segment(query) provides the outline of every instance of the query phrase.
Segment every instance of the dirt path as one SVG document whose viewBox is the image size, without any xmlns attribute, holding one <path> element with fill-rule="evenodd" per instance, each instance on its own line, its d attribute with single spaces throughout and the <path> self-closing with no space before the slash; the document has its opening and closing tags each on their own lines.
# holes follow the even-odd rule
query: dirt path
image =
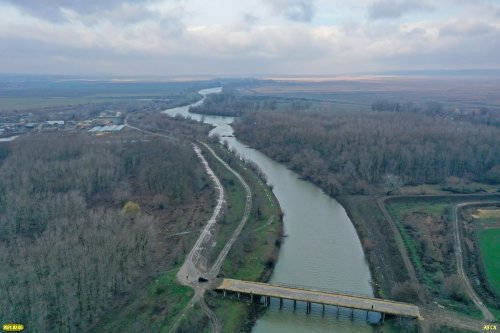
<svg viewBox="0 0 500 333">
<path fill-rule="evenodd" d="M 198 282 L 198 277 L 202 276 L 207 277 L 210 281 L 214 280 L 219 272 L 223 262 L 241 232 L 247 221 L 251 211 L 252 205 L 252 193 L 250 188 L 241 175 L 233 169 L 212 150 L 207 144 L 200 142 L 225 168 L 235 175 L 244 188 L 246 193 L 245 208 L 243 215 L 237 227 L 213 264 L 211 268 L 206 267 L 207 259 L 203 252 L 204 249 L 211 247 L 214 241 L 214 237 L 210 230 L 216 223 L 221 211 L 224 200 L 224 189 L 219 179 L 210 167 L 197 145 L 193 144 L 195 152 L 214 183 L 218 194 L 217 204 L 211 217 L 191 250 L 186 258 L 177 275 L 177 279 L 181 284 L 192 287 L 195 291 L 195 294 L 188 304 L 179 315 L 171 329 L 170 332 L 174 332 L 189 310 L 197 303 L 198 303 L 209 319 L 212 327 L 212 332 L 219 333 L 222 328 L 222 324 L 213 311 L 209 308 L 204 299 L 204 293 L 210 288 L 210 284 Z"/>
<path fill-rule="evenodd" d="M 219 179 L 215 174 L 202 154 L 200 148 L 195 144 L 193 144 L 193 149 L 203 165 L 206 172 L 214 183 L 217 194 L 217 202 L 212 215 L 203 229 L 200 235 L 186 258 L 177 275 L 177 279 L 181 283 L 192 287 L 198 284 L 198 276 L 206 275 L 207 271 L 206 263 L 208 262 L 207 258 L 203 255 L 203 249 L 210 247 L 213 240 L 213 235 L 211 231 L 220 215 L 223 207 L 225 194 L 223 187 Z"/>
<path fill-rule="evenodd" d="M 455 252 L 457 264 L 457 272 L 463 283 L 467 293 L 469 296 L 480 310 L 482 312 L 484 320 L 488 322 L 492 322 L 495 318 L 489 310 L 484 304 L 479 297 L 472 286 L 468 277 L 465 271 L 463 263 L 463 252 L 461 239 L 460 235 L 458 210 L 464 207 L 469 206 L 482 205 L 492 203 L 499 203 L 497 202 L 466 202 L 455 205 L 453 208 L 453 228 Z"/>
<path fill-rule="evenodd" d="M 237 178 L 244 188 L 246 196 L 245 203 L 245 209 L 242 217 L 239 224 L 231 236 L 231 237 L 226 243 L 210 270 L 210 278 L 215 278 L 219 272 L 223 262 L 229 251 L 232 246 L 240 234 L 247 221 L 251 211 L 252 205 L 252 194 L 249 186 L 240 174 L 233 169 L 224 161 L 205 143 L 201 143 L 217 160 Z"/>
<path fill-rule="evenodd" d="M 382 212 L 391 229 L 396 241 L 396 244 L 403 260 L 403 262 L 408 273 L 409 278 L 414 282 L 418 283 L 418 279 L 415 272 L 413 264 L 411 261 L 405 245 L 404 244 L 402 237 L 396 224 L 389 213 L 386 208 L 385 201 L 390 197 L 384 197 L 382 198 L 377 198 L 377 204 Z"/>
<path fill-rule="evenodd" d="M 220 268 L 220 264 L 214 270 L 214 266 L 209 270 L 207 266 L 208 261 L 207 257 L 203 254 L 203 250 L 210 247 L 214 240 L 211 230 L 217 221 L 221 213 L 224 202 L 224 189 L 220 180 L 213 171 L 204 157 L 199 146 L 193 143 L 193 149 L 195 153 L 200 160 L 206 172 L 213 182 L 217 193 L 216 205 L 211 216 L 184 262 L 177 274 L 177 280 L 182 284 L 190 287 L 194 289 L 195 293 L 190 301 L 177 317 L 169 332 L 174 332 L 188 312 L 197 302 L 210 320 L 213 333 L 220 333 L 222 325 L 214 312 L 209 308 L 204 299 L 204 293 L 210 286 L 206 284 L 200 284 L 197 279 L 201 276 L 208 276 L 211 272 L 215 278 Z M 249 187 L 240 175 L 232 169 L 209 148 L 206 144 L 202 143 L 223 165 L 236 175 L 247 191 L 247 200 L 245 208 L 244 222 L 240 223 L 241 227 L 236 235 L 233 234 L 231 245 L 226 244 L 224 248 L 226 250 L 223 256 L 219 255 L 221 263 L 239 234 L 247 219 L 251 208 L 251 193 Z M 149 131 L 128 124 L 128 115 L 125 120 L 125 126 L 131 129 L 172 140 L 178 139 L 165 134 Z M 183 232 L 174 235 L 179 235 L 189 233 Z"/>
<path fill-rule="evenodd" d="M 437 306 L 431 306 L 427 307 L 420 307 L 420 313 L 426 319 L 421 323 L 421 327 L 427 328 L 427 332 L 431 332 L 430 328 L 432 324 L 437 324 L 456 328 L 469 331 L 478 332 L 483 332 L 483 328 L 485 324 L 485 322 L 481 320 L 477 320 L 469 318 L 464 318 L 464 317 L 453 312 L 448 310 L 438 308 Z"/>
</svg>

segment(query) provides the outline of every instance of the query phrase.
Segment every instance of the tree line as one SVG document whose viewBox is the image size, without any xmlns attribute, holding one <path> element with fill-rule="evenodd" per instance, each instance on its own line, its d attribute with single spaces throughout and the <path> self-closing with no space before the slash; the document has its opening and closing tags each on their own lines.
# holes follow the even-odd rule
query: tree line
<svg viewBox="0 0 500 333">
<path fill-rule="evenodd" d="M 372 102 L 371 109 L 372 111 L 381 112 L 394 112 L 399 113 L 403 112 L 410 113 L 417 113 L 440 118 L 445 118 L 451 120 L 472 122 L 470 123 L 496 126 L 500 126 L 500 114 L 499 110 L 494 110 L 487 107 L 480 107 L 470 110 L 465 110 L 449 108 L 438 102 L 432 101 L 419 104 L 409 102 L 403 103 L 396 101 L 384 99 Z"/>
<path fill-rule="evenodd" d="M 498 182 L 500 169 L 500 129 L 496 127 L 480 125 L 437 118 L 415 113 L 402 113 L 361 111 L 353 113 L 326 111 L 251 112 L 244 115 L 234 124 L 236 136 L 275 159 L 288 165 L 303 177 L 316 183 L 332 195 L 344 193 L 368 193 L 381 186 L 392 187 L 406 184 L 411 185 L 443 182 L 449 177 L 482 182 Z"/>
<path fill-rule="evenodd" d="M 289 110 L 299 110 L 308 109 L 312 107 L 314 103 L 306 99 L 281 97 L 257 96 L 241 96 L 236 90 L 230 89 L 225 89 L 223 93 L 207 95 L 203 103 L 197 106 L 190 107 L 189 111 L 198 114 L 225 116 L 238 117 L 248 112 L 254 111 L 286 109 Z"/>
</svg>

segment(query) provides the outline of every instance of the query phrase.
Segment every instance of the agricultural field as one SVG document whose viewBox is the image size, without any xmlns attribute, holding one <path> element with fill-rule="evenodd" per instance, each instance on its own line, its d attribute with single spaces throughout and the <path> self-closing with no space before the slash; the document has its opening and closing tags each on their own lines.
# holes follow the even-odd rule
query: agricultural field
<svg viewBox="0 0 500 333">
<path fill-rule="evenodd" d="M 482 107 L 494 109 L 500 108 L 500 101 L 497 94 L 498 78 L 461 78 L 427 77 L 383 76 L 352 76 L 354 77 L 304 78 L 297 80 L 288 77 L 270 77 L 275 81 L 267 81 L 259 86 L 241 89 L 246 94 L 270 95 L 284 97 L 306 98 L 333 102 L 338 110 L 358 110 L 369 109 L 371 104 L 378 99 L 384 99 L 397 100 L 403 102 L 419 103 L 433 101 L 438 101 L 447 107 L 464 109 Z M 474 89 L 471 89 L 470 81 L 474 82 Z"/>
</svg>

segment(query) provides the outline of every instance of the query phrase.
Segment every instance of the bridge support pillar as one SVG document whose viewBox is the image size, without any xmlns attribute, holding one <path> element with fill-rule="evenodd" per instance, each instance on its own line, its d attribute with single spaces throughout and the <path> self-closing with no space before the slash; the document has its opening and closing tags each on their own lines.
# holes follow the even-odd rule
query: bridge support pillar
<svg viewBox="0 0 500 333">
<path fill-rule="evenodd" d="M 279 304 L 280 310 L 283 306 L 283 300 L 284 299 L 280 298 L 280 306 Z"/>
<path fill-rule="evenodd" d="M 369 315 L 369 311 L 367 311 L 366 314 L 366 321 L 368 321 Z"/>
<path fill-rule="evenodd" d="M 336 311 L 337 309 L 336 314 L 338 318 L 339 315 L 339 306 L 336 306 Z"/>
<path fill-rule="evenodd" d="M 311 302 L 307 302 L 306 307 L 306 312 L 307 314 L 311 313 Z"/>
<path fill-rule="evenodd" d="M 382 315 L 381 320 L 383 324 L 385 320 L 385 313 L 382 313 Z"/>
<path fill-rule="evenodd" d="M 240 293 L 238 291 L 237 295 L 238 301 L 240 298 Z"/>
<path fill-rule="evenodd" d="M 271 297 L 269 296 L 267 296 L 266 299 L 266 306 L 267 308 L 270 304 Z"/>
<path fill-rule="evenodd" d="M 223 291 L 223 296 L 226 297 L 226 290 Z"/>
<path fill-rule="evenodd" d="M 322 304 L 322 314 L 326 313 L 325 312 L 325 306 L 326 305 Z"/>
<path fill-rule="evenodd" d="M 355 318 L 354 317 L 354 310 L 352 307 L 351 312 L 351 319 Z"/>
<path fill-rule="evenodd" d="M 254 300 L 253 294 L 250 294 L 250 300 L 252 304 Z"/>
<path fill-rule="evenodd" d="M 295 312 L 296 309 L 296 300 L 294 300 L 293 303 L 293 308 Z"/>
</svg>

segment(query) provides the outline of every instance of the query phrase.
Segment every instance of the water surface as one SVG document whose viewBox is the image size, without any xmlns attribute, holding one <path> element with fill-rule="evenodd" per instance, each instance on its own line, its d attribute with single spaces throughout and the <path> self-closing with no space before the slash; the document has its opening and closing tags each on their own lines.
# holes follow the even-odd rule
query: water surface
<svg viewBox="0 0 500 333">
<path fill-rule="evenodd" d="M 286 168 L 283 164 L 277 163 L 258 151 L 248 147 L 232 136 L 233 132 L 231 125 L 234 117 L 205 116 L 189 113 L 189 105 L 163 111 L 172 116 L 180 115 L 211 124 L 215 127 L 210 134 L 217 134 L 241 155 L 245 158 L 253 161 L 264 171 L 268 178 L 268 182 L 274 185 L 274 192 L 285 214 L 284 221 L 285 238 L 270 283 L 282 284 L 369 296 L 373 296 L 370 280 L 370 274 L 359 239 L 353 226 L 343 207 L 335 200 L 325 194 L 315 185 L 299 179 L 297 174 Z M 337 312 L 337 308 L 327 306 L 324 313 L 321 305 L 312 304 L 312 314 L 305 314 L 305 304 L 297 303 L 297 309 L 293 312 L 293 302 L 285 300 L 283 309 L 279 310 L 279 300 L 272 300 L 271 305 L 262 317 L 257 320 L 252 332 L 257 333 L 291 332 L 289 333 L 330 332 L 352 333 L 357 332 L 372 332 L 372 327 L 366 323 L 367 315 L 365 311 L 354 311 L 354 319 L 350 309 L 341 309 Z M 202 95 L 221 92 L 221 87 L 199 91 Z M 370 312 L 368 320 L 372 322 L 378 321 L 380 315 Z M 193 105 L 200 105 L 200 101 Z"/>
</svg>

